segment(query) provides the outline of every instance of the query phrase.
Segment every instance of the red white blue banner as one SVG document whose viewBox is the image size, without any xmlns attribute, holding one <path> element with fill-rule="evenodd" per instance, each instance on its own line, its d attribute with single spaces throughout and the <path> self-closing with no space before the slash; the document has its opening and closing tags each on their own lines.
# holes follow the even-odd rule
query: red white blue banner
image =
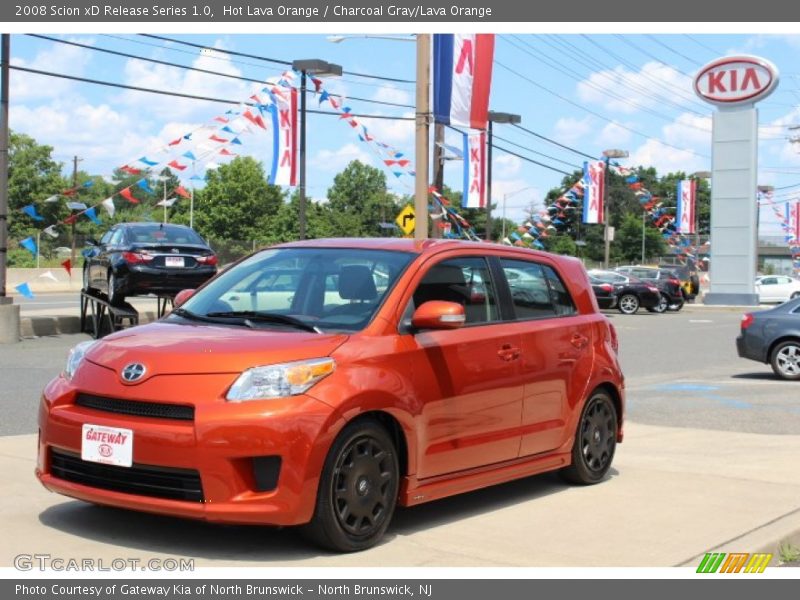
<svg viewBox="0 0 800 600">
<path fill-rule="evenodd" d="M 792 228 L 794 240 L 794 243 L 800 245 L 800 201 L 796 201 L 792 209 Z"/>
<path fill-rule="evenodd" d="M 494 44 L 494 34 L 435 34 L 433 55 L 434 67 L 434 116 L 437 123 L 481 129 L 486 129 L 488 117 L 488 107 L 491 84 Z"/>
<path fill-rule="evenodd" d="M 466 208 L 483 208 L 486 204 L 486 134 L 482 132 L 474 135 L 464 135 L 464 181 L 462 206 Z"/>
<path fill-rule="evenodd" d="M 275 102 L 272 113 L 274 137 L 273 142 L 273 162 L 269 180 L 271 184 L 283 186 L 295 186 L 297 182 L 297 92 L 296 88 L 287 88 L 279 95 L 274 93 L 273 98 Z"/>
<path fill-rule="evenodd" d="M 584 162 L 584 176 L 583 223 L 594 224 L 603 223 L 603 209 L 606 165 L 604 161 L 594 161 L 592 162 Z"/>
<path fill-rule="evenodd" d="M 695 234 L 696 186 L 695 180 L 680 180 L 677 185 L 676 225 L 676 232 L 684 234 Z"/>
</svg>

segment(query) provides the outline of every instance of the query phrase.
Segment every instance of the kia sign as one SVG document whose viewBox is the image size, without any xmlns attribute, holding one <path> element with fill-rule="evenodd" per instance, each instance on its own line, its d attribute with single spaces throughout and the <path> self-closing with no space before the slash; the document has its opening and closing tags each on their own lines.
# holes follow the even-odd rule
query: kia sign
<svg viewBox="0 0 800 600">
<path fill-rule="evenodd" d="M 778 69 L 769 61 L 760 57 L 739 55 L 717 59 L 703 67 L 695 77 L 694 88 L 697 95 L 704 100 L 715 105 L 726 106 L 742 104 L 752 104 L 768 96 L 778 84 Z"/>
</svg>

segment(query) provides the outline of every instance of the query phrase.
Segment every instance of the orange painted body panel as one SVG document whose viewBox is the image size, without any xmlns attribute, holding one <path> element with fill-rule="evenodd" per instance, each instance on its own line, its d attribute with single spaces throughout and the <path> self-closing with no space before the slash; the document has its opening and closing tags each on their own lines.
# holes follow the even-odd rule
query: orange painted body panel
<svg viewBox="0 0 800 600">
<path fill-rule="evenodd" d="M 569 465 L 576 422 L 589 391 L 606 385 L 623 411 L 624 383 L 604 318 L 600 313 L 581 263 L 543 253 L 491 245 L 427 240 L 317 240 L 284 245 L 290 247 L 385 249 L 417 253 L 365 328 L 352 334 L 325 334 L 162 321 L 116 333 L 94 345 L 71 381 L 60 375 L 45 388 L 40 409 L 40 442 L 37 475 L 47 489 L 80 499 L 137 510 L 229 523 L 301 524 L 311 520 L 324 460 L 337 434 L 352 420 L 368 412 L 387 414 L 402 431 L 404 476 L 400 492 L 400 504 L 411 505 Z M 576 303 L 577 315 L 532 321 L 512 321 L 409 333 L 400 328 L 414 290 L 431 264 L 452 257 L 488 255 L 533 260 L 556 267 Z M 133 430 L 133 464 L 197 470 L 202 484 L 204 502 L 171 500 L 97 488 L 60 479 L 51 472 L 51 449 L 81 454 L 81 428 L 85 423 Z M 242 371 L 255 366 L 322 357 L 333 357 L 336 370 L 303 394 L 278 399 L 228 402 L 225 395 Z M 192 406 L 194 419 L 179 421 L 99 411 L 75 404 L 78 393 L 124 400 Z M 253 457 L 280 456 L 281 466 L 276 488 L 258 492 L 253 472 Z M 119 373 L 134 360 L 147 366 L 146 375 L 134 384 L 123 383 Z M 618 438 L 622 437 L 621 413 Z"/>
</svg>

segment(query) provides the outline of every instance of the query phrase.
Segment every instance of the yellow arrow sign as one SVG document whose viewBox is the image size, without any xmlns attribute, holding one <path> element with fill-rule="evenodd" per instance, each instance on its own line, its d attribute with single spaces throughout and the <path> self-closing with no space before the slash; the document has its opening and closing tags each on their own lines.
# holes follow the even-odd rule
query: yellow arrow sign
<svg viewBox="0 0 800 600">
<path fill-rule="evenodd" d="M 415 230 L 415 220 L 414 207 L 409 204 L 404 207 L 398 215 L 396 219 L 396 222 L 405 235 L 409 235 Z"/>
</svg>

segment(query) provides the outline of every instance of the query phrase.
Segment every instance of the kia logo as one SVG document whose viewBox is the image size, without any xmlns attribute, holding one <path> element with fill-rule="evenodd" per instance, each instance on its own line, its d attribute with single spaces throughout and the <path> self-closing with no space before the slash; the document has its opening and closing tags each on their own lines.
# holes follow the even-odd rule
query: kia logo
<svg viewBox="0 0 800 600">
<path fill-rule="evenodd" d="M 107 444 L 101 444 L 98 449 L 101 456 L 108 458 L 109 457 L 113 454 L 113 450 L 111 446 Z"/>
<path fill-rule="evenodd" d="M 751 104 L 769 95 L 778 84 L 778 70 L 772 63 L 763 58 L 752 56 L 733 56 L 715 60 L 702 68 L 694 78 L 694 88 L 697 95 L 707 102 L 718 105 Z"/>
<path fill-rule="evenodd" d="M 123 381 L 131 383 L 140 380 L 146 372 L 146 369 L 144 365 L 140 363 L 130 363 L 124 367 L 121 374 Z"/>
</svg>

